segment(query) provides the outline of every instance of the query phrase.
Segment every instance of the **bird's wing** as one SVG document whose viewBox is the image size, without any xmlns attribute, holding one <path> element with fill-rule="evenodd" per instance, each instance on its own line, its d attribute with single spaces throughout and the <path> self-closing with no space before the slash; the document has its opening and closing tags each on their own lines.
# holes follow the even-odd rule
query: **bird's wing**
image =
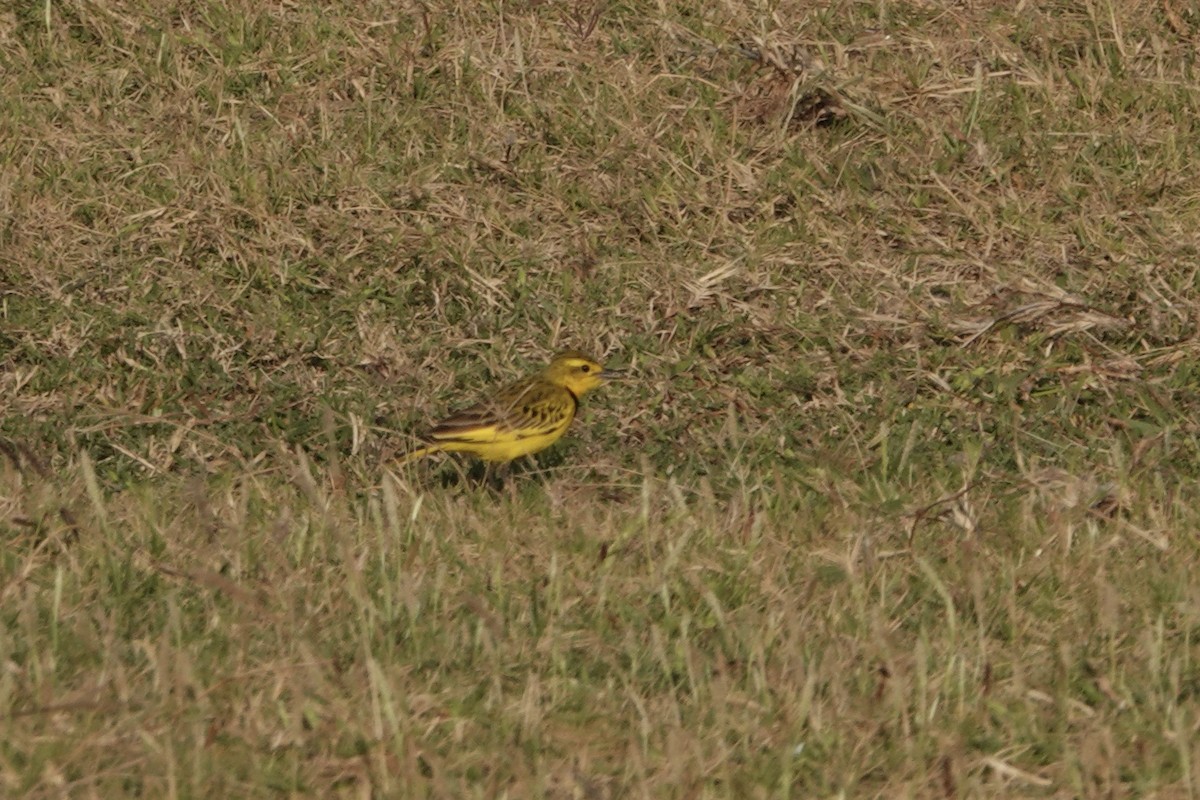
<svg viewBox="0 0 1200 800">
<path fill-rule="evenodd" d="M 524 381 L 505 388 L 492 397 L 459 412 L 438 423 L 429 434 L 431 441 L 491 442 L 501 437 L 514 436 L 520 438 L 547 434 L 569 423 L 575 412 L 576 400 L 570 392 L 563 388 L 539 382 Z"/>
</svg>

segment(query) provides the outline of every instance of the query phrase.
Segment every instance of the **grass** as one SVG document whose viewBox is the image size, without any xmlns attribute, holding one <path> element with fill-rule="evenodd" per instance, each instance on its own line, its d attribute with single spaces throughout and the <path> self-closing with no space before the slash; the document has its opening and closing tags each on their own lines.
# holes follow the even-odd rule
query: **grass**
<svg viewBox="0 0 1200 800">
<path fill-rule="evenodd" d="M 1195 43 L 1200 17 L 1180 3 L 887 4 L 426 4 L 130 3 L 47 3 L 0 11 L 0 702 L 0 794 L 28 797 L 1195 797 L 1200 756 L 1200 625 L 1196 325 L 1200 163 Z M 453 459 L 400 471 L 390 457 L 459 394 L 525 373 L 568 345 L 634 368 L 641 380 L 595 392 L 566 441 L 517 472 L 511 493 L 483 488 Z"/>
</svg>

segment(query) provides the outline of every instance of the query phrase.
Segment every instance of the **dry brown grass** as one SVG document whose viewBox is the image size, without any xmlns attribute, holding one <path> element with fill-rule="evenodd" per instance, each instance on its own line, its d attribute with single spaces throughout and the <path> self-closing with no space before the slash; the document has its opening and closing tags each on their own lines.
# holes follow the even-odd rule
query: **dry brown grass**
<svg viewBox="0 0 1200 800">
<path fill-rule="evenodd" d="M 1181 3 L 1133 3 L 553 4 L 50 3 L 0 11 L 0 459 L 0 795 L 29 796 L 825 797 L 1192 797 L 1198 741 L 1196 344 L 1200 161 L 1195 67 L 1200 16 Z M 397 473 L 386 458 L 457 390 L 513 377 L 566 345 L 632 365 L 642 381 L 594 396 L 569 440 L 517 476 L 513 494 L 488 492 L 456 463 Z"/>
</svg>

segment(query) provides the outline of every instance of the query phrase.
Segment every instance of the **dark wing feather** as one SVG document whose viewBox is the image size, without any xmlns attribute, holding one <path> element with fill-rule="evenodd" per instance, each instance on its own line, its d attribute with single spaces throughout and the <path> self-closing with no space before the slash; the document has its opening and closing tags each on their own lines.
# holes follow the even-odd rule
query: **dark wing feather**
<svg viewBox="0 0 1200 800">
<path fill-rule="evenodd" d="M 458 440 L 471 441 L 490 440 L 501 435 L 519 432 L 521 437 L 544 435 L 568 424 L 574 416 L 577 402 L 573 394 L 564 388 L 537 381 L 523 381 L 505 388 L 492 397 L 454 414 L 436 425 L 430 433 L 430 438 L 436 441 Z"/>
</svg>

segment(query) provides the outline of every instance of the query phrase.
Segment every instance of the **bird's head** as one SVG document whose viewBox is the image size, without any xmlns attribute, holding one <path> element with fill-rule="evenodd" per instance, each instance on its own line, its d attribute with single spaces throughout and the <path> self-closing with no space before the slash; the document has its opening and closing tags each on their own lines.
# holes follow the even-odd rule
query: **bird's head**
<svg viewBox="0 0 1200 800">
<path fill-rule="evenodd" d="M 621 371 L 604 368 L 600 363 L 578 351 L 566 351 L 556 355 L 543 372 L 542 376 L 546 381 L 565 388 L 578 397 L 609 380 L 621 377 Z"/>
</svg>

